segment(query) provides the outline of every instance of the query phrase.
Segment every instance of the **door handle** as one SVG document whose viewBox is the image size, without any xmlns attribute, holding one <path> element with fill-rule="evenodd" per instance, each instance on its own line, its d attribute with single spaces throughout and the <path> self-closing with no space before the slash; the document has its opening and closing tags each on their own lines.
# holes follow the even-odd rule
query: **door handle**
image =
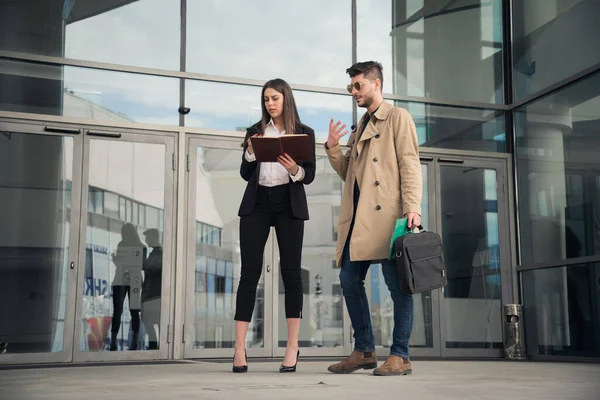
<svg viewBox="0 0 600 400">
<path fill-rule="evenodd" d="M 420 161 L 427 162 L 433 161 L 434 159 L 433 157 L 425 156 L 421 156 L 420 159 Z"/>
<path fill-rule="evenodd" d="M 463 164 L 464 162 L 464 160 L 460 159 L 440 158 L 439 158 L 438 162 L 446 163 Z"/>
<path fill-rule="evenodd" d="M 266 268 L 267 272 L 269 273 L 271 269 L 270 265 L 267 265 Z"/>
<path fill-rule="evenodd" d="M 82 130 L 73 128 L 55 127 L 47 126 L 43 128 L 45 132 L 59 133 L 74 134 L 80 134 Z"/>
<path fill-rule="evenodd" d="M 73 270 L 74 270 L 75 266 L 74 262 L 70 262 L 70 269 Z"/>
<path fill-rule="evenodd" d="M 92 136 L 104 137 L 115 138 L 121 138 L 122 134 L 118 132 L 112 132 L 94 131 L 89 131 L 88 130 L 87 135 Z"/>
</svg>

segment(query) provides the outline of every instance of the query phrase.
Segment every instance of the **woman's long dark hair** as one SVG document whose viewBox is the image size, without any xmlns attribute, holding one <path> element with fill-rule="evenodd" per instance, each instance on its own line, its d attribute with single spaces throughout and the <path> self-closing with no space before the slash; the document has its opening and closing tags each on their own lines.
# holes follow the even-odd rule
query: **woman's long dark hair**
<svg viewBox="0 0 600 400">
<path fill-rule="evenodd" d="M 284 129 L 286 134 L 294 134 L 296 123 L 300 123 L 300 120 L 293 95 L 292 90 L 287 82 L 278 78 L 268 81 L 263 87 L 261 97 L 262 120 L 261 121 L 261 132 L 264 133 L 266 126 L 270 120 L 271 117 L 266 108 L 264 99 L 265 91 L 270 88 L 275 90 L 283 95 L 283 111 L 282 113 Z"/>
<path fill-rule="evenodd" d="M 144 246 L 140 239 L 136 228 L 133 224 L 129 223 L 125 223 L 121 228 L 122 240 L 122 245 L 133 246 Z"/>
</svg>

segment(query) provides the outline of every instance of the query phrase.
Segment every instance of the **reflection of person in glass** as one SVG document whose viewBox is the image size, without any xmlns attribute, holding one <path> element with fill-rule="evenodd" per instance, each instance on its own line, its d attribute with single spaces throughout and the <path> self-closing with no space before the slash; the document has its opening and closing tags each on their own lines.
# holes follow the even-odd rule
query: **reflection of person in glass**
<svg viewBox="0 0 600 400">
<path fill-rule="evenodd" d="M 159 240 L 159 231 L 153 228 L 145 231 L 144 233 L 147 245 L 152 249 L 149 255 L 144 261 L 143 267 L 144 273 L 144 280 L 142 288 L 142 321 L 148 334 L 149 342 L 148 350 L 155 350 L 159 348 L 158 343 L 158 336 L 155 329 L 155 324 L 158 329 L 160 325 L 160 317 L 162 272 L 163 254 L 162 247 Z"/>
<path fill-rule="evenodd" d="M 413 299 L 411 295 L 400 292 L 395 260 L 388 260 L 389 246 L 396 220 L 405 216 L 410 230 L 420 225 L 422 181 L 416 130 L 412 117 L 406 110 L 386 103 L 382 95 L 383 74 L 381 64 L 371 61 L 356 64 L 346 70 L 352 80 L 348 88 L 359 106 L 368 109 L 348 139 L 349 151 L 343 153 L 338 140 L 348 132 L 339 123 L 330 122 L 328 139 L 325 148 L 332 166 L 345 183 L 338 222 L 338 238 L 336 252 L 337 265 L 341 266 L 340 281 L 354 333 L 354 351 L 344 361 L 330 366 L 328 370 L 334 373 L 350 373 L 359 369 L 374 369 L 374 375 L 405 375 L 412 372 L 409 358 L 409 343 L 413 322 Z M 364 281 L 371 263 L 380 263 L 394 306 L 393 314 L 394 324 L 390 355 L 384 364 L 378 368 L 373 333 Z"/>
<path fill-rule="evenodd" d="M 124 302 L 127 295 L 129 298 L 129 306 L 132 324 L 132 341 L 129 347 L 132 350 L 137 350 L 137 343 L 140 324 L 140 317 L 141 299 L 140 295 L 141 289 L 141 272 L 146 253 L 146 248 L 140 239 L 136 227 L 130 223 L 126 223 L 121 227 L 122 240 L 118 243 L 116 254 L 113 254 L 113 261 L 116 267 L 115 275 L 112 283 L 113 299 L 113 315 L 111 331 L 111 341 L 110 350 L 113 351 L 117 350 L 117 336 L 120 328 Z"/>
<path fill-rule="evenodd" d="M 264 249 L 271 226 L 275 227 L 279 247 L 281 271 L 285 290 L 285 311 L 288 328 L 287 349 L 279 372 L 295 372 L 299 352 L 298 340 L 303 301 L 301 261 L 304 227 L 304 221 L 309 219 L 307 201 L 304 186 L 311 183 L 315 176 L 314 131 L 300 122 L 292 92 L 288 84 L 279 78 L 265 83 L 262 92 L 262 119 L 248 129 L 244 143 L 244 152 L 240 171 L 242 178 L 248 182 L 239 211 L 240 225 L 241 274 L 236 301 L 236 336 L 233 372 L 246 372 L 245 347 L 246 335 L 255 304 L 257 286 L 262 272 Z M 313 160 L 297 163 L 286 154 L 279 156 L 278 162 L 257 163 L 249 137 L 264 136 L 274 137 L 286 134 L 308 134 L 313 145 Z"/>
</svg>

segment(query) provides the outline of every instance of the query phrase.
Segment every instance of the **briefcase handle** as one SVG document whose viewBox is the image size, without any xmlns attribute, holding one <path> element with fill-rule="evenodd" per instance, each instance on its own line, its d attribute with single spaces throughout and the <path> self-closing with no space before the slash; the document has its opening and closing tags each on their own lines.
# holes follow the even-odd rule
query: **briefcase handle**
<svg viewBox="0 0 600 400">
<path fill-rule="evenodd" d="M 419 230 L 419 232 L 425 232 L 426 230 L 422 227 L 424 226 L 420 225 L 415 228 Z M 410 230 L 411 233 L 415 233 L 414 230 L 414 228 Z"/>
</svg>

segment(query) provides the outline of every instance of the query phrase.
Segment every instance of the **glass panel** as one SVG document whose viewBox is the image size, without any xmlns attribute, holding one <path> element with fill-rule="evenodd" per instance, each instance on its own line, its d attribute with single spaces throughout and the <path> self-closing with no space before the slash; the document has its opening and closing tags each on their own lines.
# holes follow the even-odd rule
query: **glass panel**
<svg viewBox="0 0 600 400">
<path fill-rule="evenodd" d="M 161 314 L 162 279 L 163 259 L 163 231 L 159 227 L 158 220 L 148 220 L 146 225 L 134 225 L 124 220 L 125 213 L 118 218 L 114 215 L 88 213 L 88 224 L 86 230 L 86 262 L 83 301 L 82 334 L 80 344 L 80 351 L 156 350 L 163 344 L 159 343 Z M 158 144 L 100 140 L 90 140 L 89 194 L 101 190 L 106 198 L 121 196 L 136 205 L 142 204 L 155 209 L 164 209 L 165 187 L 165 145 Z"/>
<path fill-rule="evenodd" d="M 238 176 L 242 154 L 241 150 L 232 150 L 197 147 L 196 191 L 195 195 L 197 236 L 195 246 L 196 263 L 195 268 L 196 279 L 195 283 L 193 348 L 233 348 L 235 341 L 235 304 L 241 268 L 239 245 L 239 224 L 238 209 L 247 183 Z M 254 311 L 247 335 L 247 348 L 264 348 L 264 307 L 264 276 L 262 276 L 258 286 Z"/>
<path fill-rule="evenodd" d="M 0 102 L 0 110 L 44 114 L 128 123 L 132 122 L 167 125 L 179 125 L 179 116 L 176 106 L 179 102 L 179 79 L 65 66 L 57 66 L 5 60 L 0 60 Z"/>
<path fill-rule="evenodd" d="M 336 238 L 332 237 L 330 227 L 336 223 L 341 203 L 342 187 L 332 188 L 331 181 L 340 179 L 325 156 L 317 156 L 316 179 L 305 187 L 310 215 L 310 219 L 305 222 L 302 258 L 302 278 L 304 298 L 302 320 L 300 327 L 299 347 L 340 347 L 344 345 L 343 318 L 343 299 L 339 277 L 340 270 L 334 266 L 336 255 Z M 285 292 L 280 272 L 278 272 L 279 289 L 278 294 L 279 309 L 277 342 L 279 347 L 287 347 L 287 321 L 285 315 Z"/>
<path fill-rule="evenodd" d="M 139 66 L 179 70 L 180 36 L 180 0 L 154 0 L 134 1 L 130 0 L 96 1 L 80 1 L 46 0 L 42 4 L 22 1 L 0 3 L 0 49 L 44 55 Z"/>
<path fill-rule="evenodd" d="M 122 197 L 119 197 L 119 219 L 120 219 L 126 222 L 126 199 Z"/>
<path fill-rule="evenodd" d="M 283 2 L 267 0 L 226 0 L 222 1 L 188 1 L 187 6 L 187 71 L 226 76 L 266 80 L 279 77 L 289 82 L 320 86 L 342 87 L 347 83 L 343 72 L 350 66 L 352 59 L 351 0 L 332 0 L 325 2 L 314 0 Z"/>
<path fill-rule="evenodd" d="M 104 215 L 117 219 L 119 219 L 119 197 L 114 193 L 106 192 L 102 192 L 105 200 L 105 204 Z M 94 191 L 98 192 L 103 190 L 100 188 L 94 188 Z M 90 193 L 93 190 L 91 186 L 89 189 Z"/>
<path fill-rule="evenodd" d="M 67 275 L 70 249 L 69 244 L 71 221 L 71 190 L 73 159 L 73 139 L 69 137 L 31 135 L 0 131 L 0 275 L 0 354 L 61 352 L 66 350 L 63 343 L 67 289 Z"/>
<path fill-rule="evenodd" d="M 516 152 L 520 216 L 520 235 L 523 264 L 541 263 L 586 256 L 600 255 L 599 231 L 600 227 L 600 197 L 595 188 L 600 162 L 598 156 L 600 145 L 600 74 L 597 74 L 520 109 L 516 113 Z"/>
<path fill-rule="evenodd" d="M 94 188 L 89 189 L 90 192 L 88 204 L 88 212 L 92 212 L 100 214 L 104 213 L 103 212 L 103 192 Z"/>
<path fill-rule="evenodd" d="M 228 84 L 202 81 L 187 81 L 186 86 L 186 105 L 192 109 L 191 113 L 186 116 L 186 126 L 211 129 L 239 131 L 245 133 L 246 128 L 261 119 L 261 93 L 262 87 Z M 315 130 L 316 138 L 327 139 L 328 129 L 330 119 L 346 121 L 350 126 L 352 119 L 352 98 L 349 96 L 318 93 L 294 90 L 294 97 L 301 121 Z"/>
<path fill-rule="evenodd" d="M 341 120 L 349 126 L 352 124 L 352 113 L 353 101 L 351 96 L 336 95 L 310 92 L 299 91 L 295 90 L 294 95 L 298 110 L 299 115 L 303 123 L 312 128 L 315 132 L 316 139 L 321 139 L 326 140 L 328 136 L 329 123 L 332 118 L 336 121 Z"/>
<path fill-rule="evenodd" d="M 524 316 L 527 329 L 529 352 L 538 352 L 542 355 L 554 355 L 584 357 L 600 357 L 600 263 L 595 263 L 526 271 L 522 272 L 522 281 L 524 297 Z"/>
<path fill-rule="evenodd" d="M 389 93 L 442 99 L 498 103 L 504 102 L 503 89 L 502 50 L 504 46 L 502 35 L 502 0 L 473 0 L 468 2 L 432 0 L 357 0 L 357 51 L 358 61 L 375 60 L 382 62 L 384 69 L 384 92 Z"/>
<path fill-rule="evenodd" d="M 446 166 L 441 165 L 440 170 L 440 193 L 442 224 L 442 241 L 444 245 L 444 259 L 447 271 L 447 285 L 445 289 L 441 312 L 445 325 L 445 348 L 502 348 L 501 305 L 501 285 L 498 218 L 497 181 L 496 170 L 479 168 Z"/>
<path fill-rule="evenodd" d="M 138 215 L 139 205 L 137 202 L 133 202 L 132 209 L 132 217 L 131 222 L 135 225 L 139 224 L 139 220 Z"/>
<path fill-rule="evenodd" d="M 407 109 L 413 117 L 416 127 L 420 146 L 436 148 L 497 152 L 506 152 L 505 118 L 502 112 L 489 110 L 429 105 L 421 103 L 402 102 L 396 101 L 394 105 Z"/>
<path fill-rule="evenodd" d="M 393 319 L 393 302 L 383 276 L 381 264 L 371 264 L 368 280 L 370 280 L 370 306 L 373 330 L 376 346 L 391 347 L 392 343 Z M 430 291 L 414 295 L 414 314 L 413 329 L 410 341 L 410 347 L 417 348 L 432 348 L 434 344 L 433 317 L 432 312 L 432 296 Z M 421 223 L 425 230 L 429 228 L 428 165 L 421 164 L 423 181 L 422 190 L 422 216 Z"/>
<path fill-rule="evenodd" d="M 594 221 L 594 241 L 593 239 L 594 247 L 594 254 L 600 254 L 600 217 L 596 217 Z M 595 201 L 591 202 L 596 205 L 594 207 L 594 212 L 596 216 L 600 216 L 600 172 L 595 172 L 596 176 L 595 195 Z"/>
<path fill-rule="evenodd" d="M 515 98 L 519 100 L 586 69 L 600 62 L 600 48 L 597 44 L 597 39 L 600 35 L 600 26 L 597 19 L 600 14 L 600 2 L 585 0 L 550 0 L 529 0 L 527 1 L 515 1 L 512 5 L 514 48 L 514 60 Z"/>
<path fill-rule="evenodd" d="M 429 170 L 430 166 L 427 164 L 421 164 L 422 182 L 422 189 L 421 212 L 421 224 L 426 230 L 431 229 L 429 222 Z"/>
</svg>

